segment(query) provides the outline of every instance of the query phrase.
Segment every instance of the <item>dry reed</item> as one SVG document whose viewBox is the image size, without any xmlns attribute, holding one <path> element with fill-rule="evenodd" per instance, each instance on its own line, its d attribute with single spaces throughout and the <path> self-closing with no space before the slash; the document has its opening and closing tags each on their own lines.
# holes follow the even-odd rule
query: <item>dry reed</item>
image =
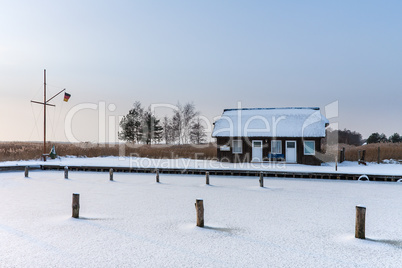
<svg viewBox="0 0 402 268">
<path fill-rule="evenodd" d="M 157 158 L 167 158 L 171 159 L 180 158 L 203 159 L 212 159 L 216 158 L 217 149 L 215 143 L 211 143 L 203 145 L 136 145 L 124 144 L 120 145 L 116 144 L 104 144 L 81 143 L 77 144 L 71 143 L 53 143 L 49 142 L 47 145 L 48 151 L 55 144 L 57 154 L 60 156 L 95 157 L 108 156 L 128 156 L 132 155 L 140 157 Z M 376 162 L 378 155 L 378 147 L 380 147 L 380 160 L 389 159 L 402 160 L 402 143 L 380 143 L 378 144 L 371 144 L 360 146 L 354 146 L 341 144 L 337 146 L 332 146 L 324 147 L 325 154 L 322 156 L 325 161 L 333 161 L 337 153 L 339 157 L 339 151 L 345 146 L 345 157 L 347 161 L 358 161 L 358 151 L 366 150 L 365 160 L 369 162 Z M 40 159 L 43 148 L 43 144 L 39 142 L 0 142 L 0 161 L 28 160 L 35 159 Z"/>
<path fill-rule="evenodd" d="M 115 144 L 69 143 L 52 143 L 51 142 L 47 143 L 48 152 L 54 144 L 58 156 L 96 157 L 109 156 L 133 156 L 153 158 L 181 158 L 204 159 L 212 159 L 216 157 L 216 144 L 212 143 L 200 145 L 164 145 L 160 144 L 154 145 Z M 35 159 L 40 159 L 43 152 L 43 143 L 35 142 L 2 142 L 0 145 L 0 161 L 28 160 Z"/>
</svg>

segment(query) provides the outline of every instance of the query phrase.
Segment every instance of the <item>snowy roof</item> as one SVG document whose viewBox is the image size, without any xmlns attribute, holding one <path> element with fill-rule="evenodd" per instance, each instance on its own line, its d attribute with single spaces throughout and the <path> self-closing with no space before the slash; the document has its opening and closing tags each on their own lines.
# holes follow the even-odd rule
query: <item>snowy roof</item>
<svg viewBox="0 0 402 268">
<path fill-rule="evenodd" d="M 301 108 L 296 107 L 292 108 L 253 108 L 231 109 L 225 109 L 222 115 L 214 124 L 213 137 L 325 137 L 325 128 L 329 121 L 320 113 L 320 109 L 315 107 Z"/>
</svg>

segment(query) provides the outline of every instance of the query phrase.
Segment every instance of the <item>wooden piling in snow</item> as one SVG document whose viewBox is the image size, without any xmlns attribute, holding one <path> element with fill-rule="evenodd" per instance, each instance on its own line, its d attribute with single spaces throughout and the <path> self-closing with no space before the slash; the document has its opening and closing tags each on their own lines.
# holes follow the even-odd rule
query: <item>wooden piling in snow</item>
<svg viewBox="0 0 402 268">
<path fill-rule="evenodd" d="M 195 205 L 197 217 L 197 221 L 196 225 L 199 227 L 204 227 L 204 214 L 203 199 L 196 199 L 196 201 Z"/>
<path fill-rule="evenodd" d="M 366 208 L 362 206 L 356 206 L 356 214 L 355 233 L 355 238 L 364 239 L 365 239 L 365 222 Z"/>
<path fill-rule="evenodd" d="M 156 182 L 159 183 L 159 169 L 156 169 Z"/>
<path fill-rule="evenodd" d="M 338 159 L 336 155 L 335 157 L 335 171 L 337 171 L 338 165 Z"/>
<path fill-rule="evenodd" d="M 110 181 L 113 181 L 113 172 L 114 172 L 113 168 L 110 168 L 109 173 Z"/>
<path fill-rule="evenodd" d="M 206 178 L 206 184 L 209 185 L 209 172 L 207 172 L 209 171 L 205 172 Z"/>
<path fill-rule="evenodd" d="M 25 173 L 24 174 L 26 178 L 29 177 L 29 167 L 27 166 L 25 166 Z"/>
<path fill-rule="evenodd" d="M 381 163 L 380 152 L 380 147 L 378 147 L 378 154 L 377 163 L 380 164 Z"/>
<path fill-rule="evenodd" d="M 263 174 L 264 173 L 260 172 L 260 176 L 259 181 L 260 187 L 264 187 L 264 181 Z"/>
<path fill-rule="evenodd" d="M 68 179 L 68 168 L 66 165 L 64 168 L 64 178 L 67 179 Z"/>
<path fill-rule="evenodd" d="M 79 211 L 80 207 L 79 198 L 79 194 L 75 193 L 73 193 L 72 200 L 72 217 L 75 218 L 79 218 Z"/>
</svg>

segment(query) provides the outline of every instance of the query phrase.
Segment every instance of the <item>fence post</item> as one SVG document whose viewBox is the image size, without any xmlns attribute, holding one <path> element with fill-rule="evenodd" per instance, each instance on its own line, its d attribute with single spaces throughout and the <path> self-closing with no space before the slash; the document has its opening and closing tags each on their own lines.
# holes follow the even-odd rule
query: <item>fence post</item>
<svg viewBox="0 0 402 268">
<path fill-rule="evenodd" d="M 378 157 L 377 162 L 379 165 L 381 161 L 380 154 L 380 147 L 378 147 Z"/>
<path fill-rule="evenodd" d="M 111 181 L 113 181 L 113 172 L 114 172 L 113 168 L 110 168 L 109 172 L 110 180 Z"/>
<path fill-rule="evenodd" d="M 355 238 L 364 239 L 365 239 L 365 223 L 366 207 L 360 206 L 356 206 L 356 214 L 355 233 Z"/>
<path fill-rule="evenodd" d="M 196 199 L 196 201 L 195 205 L 197 217 L 197 221 L 196 225 L 199 227 L 204 227 L 204 214 L 203 199 Z"/>
<path fill-rule="evenodd" d="M 79 211 L 80 207 L 79 198 L 79 194 L 75 193 L 73 193 L 72 200 L 72 217 L 75 218 L 79 218 Z"/>
<path fill-rule="evenodd" d="M 209 172 L 207 172 L 209 171 L 205 172 L 206 178 L 206 184 L 209 185 Z"/>
<path fill-rule="evenodd" d="M 361 152 L 359 149 L 358 151 L 358 164 L 360 165 L 361 156 Z"/>
<path fill-rule="evenodd" d="M 25 174 L 24 174 L 26 178 L 29 177 L 29 167 L 27 166 L 25 166 Z"/>
<path fill-rule="evenodd" d="M 259 179 L 260 187 L 264 187 L 264 181 L 263 174 L 264 173 L 260 172 L 260 178 Z"/>
<path fill-rule="evenodd" d="M 67 179 L 68 179 L 68 168 L 66 165 L 64 168 L 64 178 Z"/>
<path fill-rule="evenodd" d="M 159 169 L 156 169 L 156 182 L 159 183 Z"/>
<path fill-rule="evenodd" d="M 338 159 L 337 158 L 339 157 L 335 156 L 335 171 L 337 171 L 338 165 Z"/>
</svg>

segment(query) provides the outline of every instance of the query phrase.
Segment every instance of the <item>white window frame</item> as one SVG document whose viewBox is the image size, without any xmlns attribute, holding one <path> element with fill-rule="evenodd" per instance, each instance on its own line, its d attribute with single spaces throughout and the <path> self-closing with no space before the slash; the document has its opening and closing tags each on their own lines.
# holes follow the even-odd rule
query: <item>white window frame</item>
<svg viewBox="0 0 402 268">
<path fill-rule="evenodd" d="M 271 154 L 282 154 L 282 141 L 280 140 L 271 140 L 271 150 L 270 149 Z M 277 143 L 281 146 L 279 146 L 280 150 L 279 152 L 273 152 L 272 149 L 274 148 L 273 144 L 275 143 Z"/>
<path fill-rule="evenodd" d="M 232 153 L 235 154 L 242 154 L 242 147 L 243 147 L 242 145 L 243 141 L 241 140 L 233 140 L 232 143 Z M 236 145 L 235 147 L 235 142 L 239 142 L 240 146 L 240 151 L 235 151 Z"/>
<path fill-rule="evenodd" d="M 315 141 L 304 141 L 303 146 L 304 144 L 303 149 L 304 155 L 315 155 Z M 313 143 L 313 148 L 312 146 L 313 152 L 311 153 L 306 152 L 306 147 L 311 148 L 311 146 L 306 146 L 306 143 Z"/>
</svg>

